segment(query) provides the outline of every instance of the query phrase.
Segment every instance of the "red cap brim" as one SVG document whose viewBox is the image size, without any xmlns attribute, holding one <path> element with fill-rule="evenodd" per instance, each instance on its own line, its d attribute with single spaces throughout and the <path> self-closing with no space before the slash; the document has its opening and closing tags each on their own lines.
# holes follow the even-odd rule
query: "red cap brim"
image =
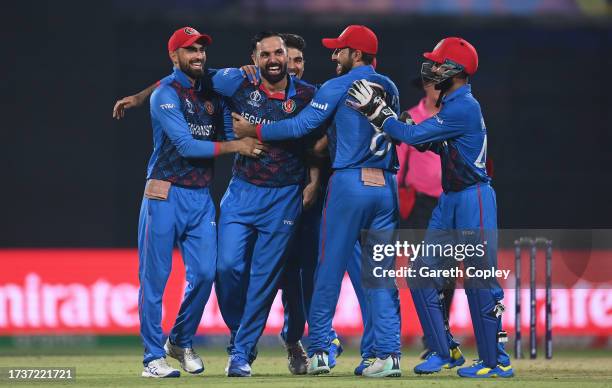
<svg viewBox="0 0 612 388">
<path fill-rule="evenodd" d="M 339 39 L 335 38 L 323 38 L 322 41 L 323 46 L 330 49 L 335 49 L 347 47 L 345 43 L 341 42 Z"/>
<path fill-rule="evenodd" d="M 209 35 L 205 34 L 201 34 L 199 35 L 195 35 L 186 40 L 181 47 L 187 47 L 191 45 L 196 42 L 200 42 L 203 46 L 208 46 L 212 43 L 212 39 Z"/>
</svg>

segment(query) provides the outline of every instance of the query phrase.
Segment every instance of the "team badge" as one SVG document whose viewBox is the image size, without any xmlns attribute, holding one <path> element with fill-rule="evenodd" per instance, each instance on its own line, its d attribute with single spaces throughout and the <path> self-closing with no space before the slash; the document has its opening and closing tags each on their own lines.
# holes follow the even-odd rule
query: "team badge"
<svg viewBox="0 0 612 388">
<path fill-rule="evenodd" d="M 294 100 L 290 99 L 289 99 L 284 102 L 283 101 L 282 107 L 284 112 L 289 114 L 295 111 L 296 107 L 296 104 Z"/>
<path fill-rule="evenodd" d="M 209 101 L 205 101 L 204 106 L 206 110 L 206 112 L 210 115 L 212 115 L 214 112 L 214 105 Z"/>
<path fill-rule="evenodd" d="M 189 27 L 185 27 L 187 28 L 184 28 L 184 33 L 188 35 L 199 35 L 199 32 L 193 28 Z"/>
</svg>

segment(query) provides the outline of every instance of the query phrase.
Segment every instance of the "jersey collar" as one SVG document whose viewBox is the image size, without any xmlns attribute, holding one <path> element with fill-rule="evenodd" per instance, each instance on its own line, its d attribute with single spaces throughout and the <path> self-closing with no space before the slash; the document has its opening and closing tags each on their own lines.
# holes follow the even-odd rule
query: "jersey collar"
<svg viewBox="0 0 612 388">
<path fill-rule="evenodd" d="M 370 65 L 363 65 L 354 68 L 349 71 L 350 74 L 355 74 L 359 75 L 363 74 L 363 75 L 375 73 L 375 72 L 374 68 Z"/>
<path fill-rule="evenodd" d="M 272 92 L 267 89 L 261 81 L 259 89 L 265 93 L 268 99 L 274 99 L 283 101 L 292 97 L 296 94 L 294 81 L 292 76 L 288 76 L 288 81 L 287 86 L 285 91 L 279 92 Z"/>
<path fill-rule="evenodd" d="M 460 96 L 465 95 L 469 93 L 471 93 L 471 85 L 469 84 L 465 84 L 459 88 L 448 95 L 443 97 L 443 102 L 448 102 L 453 100 Z"/>
<path fill-rule="evenodd" d="M 182 86 L 186 88 L 193 89 L 198 92 L 201 88 L 201 83 L 198 79 L 193 86 L 185 73 L 178 68 L 175 67 L 173 73 L 173 74 L 175 78 Z"/>
</svg>

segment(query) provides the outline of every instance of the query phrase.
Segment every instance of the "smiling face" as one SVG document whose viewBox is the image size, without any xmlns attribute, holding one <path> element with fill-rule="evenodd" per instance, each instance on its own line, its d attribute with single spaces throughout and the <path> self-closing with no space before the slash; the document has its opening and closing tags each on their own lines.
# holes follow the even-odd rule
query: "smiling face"
<svg viewBox="0 0 612 388">
<path fill-rule="evenodd" d="M 255 65 L 259 67 L 261 76 L 269 82 L 273 84 L 277 83 L 285 78 L 287 74 L 287 50 L 283 41 L 279 36 L 272 36 L 263 39 L 257 43 L 253 58 Z"/>
<path fill-rule="evenodd" d="M 301 79 L 304 72 L 304 62 L 303 52 L 296 48 L 289 47 L 291 48 L 287 48 L 288 60 L 288 67 L 287 65 L 288 73 L 291 75 Z"/>
<path fill-rule="evenodd" d="M 198 43 L 194 43 L 187 47 L 178 49 L 170 54 L 174 66 L 177 67 L 193 80 L 202 78 L 206 61 L 206 47 Z"/>
<path fill-rule="evenodd" d="M 331 57 L 332 61 L 336 62 L 336 75 L 343 75 L 349 72 L 353 68 L 354 62 L 349 48 L 340 48 L 334 50 Z"/>
</svg>

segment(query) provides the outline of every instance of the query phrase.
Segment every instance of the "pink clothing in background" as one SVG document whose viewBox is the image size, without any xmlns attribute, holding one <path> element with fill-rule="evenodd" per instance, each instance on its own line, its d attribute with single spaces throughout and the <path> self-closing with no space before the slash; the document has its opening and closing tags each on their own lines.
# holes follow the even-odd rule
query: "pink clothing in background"
<svg viewBox="0 0 612 388">
<path fill-rule="evenodd" d="M 419 152 L 413 147 L 402 142 L 397 148 L 398 156 L 400 167 L 398 174 L 398 187 L 412 186 L 416 191 L 436 198 L 440 196 L 442 192 L 441 179 L 441 166 L 440 157 L 436 154 L 430 151 L 424 152 Z M 425 97 L 418 104 L 408 110 L 411 117 L 417 124 L 432 116 L 425 107 Z"/>
</svg>

